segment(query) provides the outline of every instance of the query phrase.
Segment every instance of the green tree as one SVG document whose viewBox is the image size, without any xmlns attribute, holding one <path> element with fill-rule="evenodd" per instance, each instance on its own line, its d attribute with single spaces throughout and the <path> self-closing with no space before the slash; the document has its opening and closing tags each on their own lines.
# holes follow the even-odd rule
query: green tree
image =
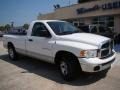
<svg viewBox="0 0 120 90">
<path fill-rule="evenodd" d="M 4 27 L 6 31 L 9 31 L 11 27 L 10 24 L 6 24 Z"/>
<path fill-rule="evenodd" d="M 3 31 L 5 30 L 5 27 L 4 26 L 0 26 L 0 31 L 4 32 Z"/>
<path fill-rule="evenodd" d="M 29 23 L 28 25 L 27 23 L 23 25 L 23 27 L 26 31 L 29 27 Z"/>
</svg>

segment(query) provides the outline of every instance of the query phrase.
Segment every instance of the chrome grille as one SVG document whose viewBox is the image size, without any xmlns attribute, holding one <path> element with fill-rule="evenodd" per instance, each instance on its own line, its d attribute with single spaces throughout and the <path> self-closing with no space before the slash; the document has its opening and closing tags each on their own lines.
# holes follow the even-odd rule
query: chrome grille
<svg viewBox="0 0 120 90">
<path fill-rule="evenodd" d="M 112 53 L 113 46 L 113 42 L 111 41 L 108 41 L 104 42 L 101 46 L 101 47 L 99 51 L 99 58 L 104 58 L 108 56 Z"/>
<path fill-rule="evenodd" d="M 107 42 L 103 44 L 101 48 L 104 49 L 104 48 L 108 48 L 110 44 L 108 43 L 110 42 Z"/>
<path fill-rule="evenodd" d="M 109 55 L 109 49 L 105 49 L 107 50 L 103 50 L 101 53 L 101 58 L 103 57 L 107 57 L 105 56 Z"/>
</svg>

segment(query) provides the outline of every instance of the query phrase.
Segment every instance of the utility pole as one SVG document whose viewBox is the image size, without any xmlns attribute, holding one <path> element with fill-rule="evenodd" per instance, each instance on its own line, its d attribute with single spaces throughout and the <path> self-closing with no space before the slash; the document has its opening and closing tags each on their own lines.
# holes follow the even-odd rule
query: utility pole
<svg viewBox="0 0 120 90">
<path fill-rule="evenodd" d="M 70 0 L 69 1 L 69 7 L 71 3 Z"/>
<path fill-rule="evenodd" d="M 14 26 L 14 22 L 12 20 L 11 24 L 11 28 L 15 27 Z"/>
</svg>

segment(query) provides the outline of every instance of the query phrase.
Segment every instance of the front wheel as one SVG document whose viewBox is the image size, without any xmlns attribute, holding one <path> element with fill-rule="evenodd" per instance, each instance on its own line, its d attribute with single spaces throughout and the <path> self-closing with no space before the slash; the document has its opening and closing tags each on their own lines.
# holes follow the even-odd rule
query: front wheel
<svg viewBox="0 0 120 90">
<path fill-rule="evenodd" d="M 14 47 L 13 46 L 9 46 L 8 49 L 9 58 L 12 60 L 16 60 L 17 58 L 17 52 L 16 52 Z"/>
<path fill-rule="evenodd" d="M 79 72 L 78 70 L 80 70 L 79 64 L 76 59 L 70 56 L 65 57 L 67 56 L 62 56 L 60 62 L 59 61 L 59 66 L 61 74 L 64 79 L 64 80 L 69 81 L 77 77 L 77 76 Z"/>
</svg>

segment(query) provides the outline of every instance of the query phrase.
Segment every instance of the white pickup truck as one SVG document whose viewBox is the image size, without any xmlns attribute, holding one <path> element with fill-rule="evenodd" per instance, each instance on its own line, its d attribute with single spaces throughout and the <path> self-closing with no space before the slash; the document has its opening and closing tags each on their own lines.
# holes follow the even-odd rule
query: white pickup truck
<svg viewBox="0 0 120 90">
<path fill-rule="evenodd" d="M 85 33 L 79 32 L 79 30 L 69 23 L 64 21 L 56 20 L 36 20 L 38 21 L 33 21 L 30 25 L 30 26 L 27 32 L 27 35 L 4 35 L 3 39 L 3 43 L 4 47 L 8 49 L 8 51 L 10 59 L 15 60 L 19 54 L 21 54 L 36 58 L 50 63 L 53 63 L 59 66 L 61 74 L 65 80 L 69 80 L 76 76 L 79 71 L 88 72 L 97 72 L 105 70 L 111 67 L 111 64 L 114 62 L 115 58 L 115 52 L 113 49 L 113 44 L 112 40 L 106 37 L 100 36 L 98 35 Z"/>
</svg>

